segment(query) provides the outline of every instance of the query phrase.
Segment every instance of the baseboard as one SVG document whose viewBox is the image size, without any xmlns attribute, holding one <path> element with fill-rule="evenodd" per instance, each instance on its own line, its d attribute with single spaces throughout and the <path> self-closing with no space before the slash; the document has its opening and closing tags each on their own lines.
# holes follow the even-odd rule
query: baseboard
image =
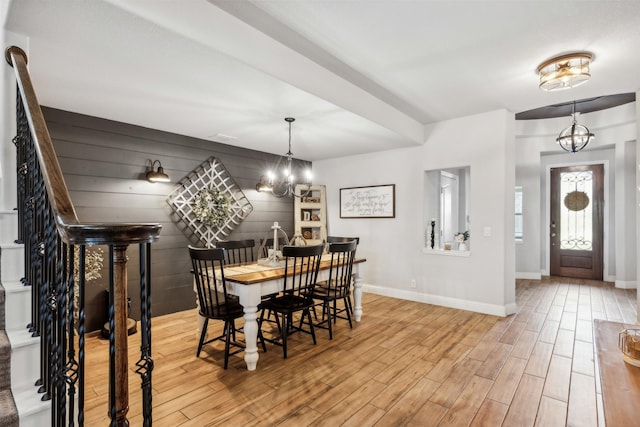
<svg viewBox="0 0 640 427">
<path fill-rule="evenodd" d="M 515 275 L 516 279 L 538 280 L 541 280 L 542 276 L 542 274 L 541 273 L 529 272 L 516 272 Z"/>
<path fill-rule="evenodd" d="M 636 289 L 637 287 L 637 281 L 629 281 L 615 280 L 615 288 L 624 289 Z"/>
<path fill-rule="evenodd" d="M 396 298 L 435 305 L 476 312 L 504 317 L 509 315 L 515 313 L 517 308 L 515 303 L 502 306 L 461 299 L 442 296 L 401 290 L 364 284 L 363 291 L 378 295 L 386 296 Z M 366 313 L 366 306 L 364 310 Z"/>
</svg>

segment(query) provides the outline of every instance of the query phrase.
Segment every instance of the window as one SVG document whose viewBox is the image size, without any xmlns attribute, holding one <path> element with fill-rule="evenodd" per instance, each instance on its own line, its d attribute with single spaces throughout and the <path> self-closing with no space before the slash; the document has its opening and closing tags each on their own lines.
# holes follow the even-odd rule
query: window
<svg viewBox="0 0 640 427">
<path fill-rule="evenodd" d="M 522 241 L 523 237 L 523 194 L 521 185 L 520 186 L 515 187 L 515 237 L 516 241 Z"/>
</svg>

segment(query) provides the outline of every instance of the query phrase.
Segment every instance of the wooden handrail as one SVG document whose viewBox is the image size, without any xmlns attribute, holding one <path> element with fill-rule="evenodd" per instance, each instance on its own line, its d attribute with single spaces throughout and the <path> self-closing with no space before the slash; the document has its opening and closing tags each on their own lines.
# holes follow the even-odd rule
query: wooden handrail
<svg viewBox="0 0 640 427">
<path fill-rule="evenodd" d="M 8 63 L 13 67 L 20 92 L 25 105 L 26 115 L 34 142 L 47 191 L 56 223 L 58 232 L 65 243 L 72 244 L 130 244 L 156 241 L 159 237 L 161 225 L 157 224 L 81 224 L 78 219 L 65 182 L 50 135 L 27 68 L 27 55 L 20 47 L 12 46 L 5 51 L 5 57 Z"/>
</svg>

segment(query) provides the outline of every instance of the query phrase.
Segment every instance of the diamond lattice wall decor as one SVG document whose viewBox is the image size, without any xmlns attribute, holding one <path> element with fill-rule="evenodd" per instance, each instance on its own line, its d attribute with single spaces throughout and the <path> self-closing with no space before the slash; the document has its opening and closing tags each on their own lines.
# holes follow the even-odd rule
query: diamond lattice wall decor
<svg viewBox="0 0 640 427">
<path fill-rule="evenodd" d="M 167 201 L 173 210 L 206 247 L 213 247 L 216 241 L 221 240 L 227 236 L 252 212 L 253 208 L 251 204 L 220 161 L 214 157 L 211 157 L 179 182 L 180 186 L 168 196 Z M 225 196 L 225 212 L 220 216 L 222 220 L 214 221 L 202 221 L 203 216 L 197 205 L 203 206 L 203 194 L 208 192 Z M 213 211 L 221 208 L 215 202 L 211 204 Z"/>
</svg>

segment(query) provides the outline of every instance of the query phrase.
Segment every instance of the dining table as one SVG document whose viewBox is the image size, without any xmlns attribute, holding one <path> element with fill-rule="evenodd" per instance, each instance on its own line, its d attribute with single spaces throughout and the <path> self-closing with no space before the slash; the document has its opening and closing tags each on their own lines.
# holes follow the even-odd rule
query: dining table
<svg viewBox="0 0 640 427">
<path fill-rule="evenodd" d="M 284 285 L 285 270 L 283 266 L 266 263 L 260 260 L 256 263 L 232 265 L 224 265 L 224 276 L 228 293 L 237 296 L 244 311 L 244 320 L 245 352 L 244 359 L 248 370 L 252 371 L 256 369 L 259 357 L 258 352 L 258 306 L 261 302 L 262 297 L 280 292 Z M 354 280 L 353 292 L 354 300 L 353 314 L 356 322 L 360 322 L 363 314 L 362 303 L 362 288 L 361 267 L 367 259 L 361 258 L 354 258 L 352 273 Z M 321 259 L 317 281 L 328 280 L 331 264 L 331 254 L 324 254 Z M 198 315 L 198 337 L 204 324 L 204 317 Z"/>
</svg>

